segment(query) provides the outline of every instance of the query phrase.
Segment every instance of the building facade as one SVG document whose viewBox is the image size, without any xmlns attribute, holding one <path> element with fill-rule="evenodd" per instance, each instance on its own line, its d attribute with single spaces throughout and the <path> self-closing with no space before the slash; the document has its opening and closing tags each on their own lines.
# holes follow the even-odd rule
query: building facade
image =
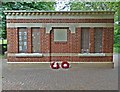
<svg viewBox="0 0 120 92">
<path fill-rule="evenodd" d="M 17 10 L 19 11 L 4 11 L 6 15 L 6 19 L 7 41 L 8 41 L 7 48 L 8 53 L 7 55 L 8 63 L 23 62 L 36 62 L 34 63 L 41 62 L 48 62 L 55 61 L 59 62 L 63 61 L 67 61 L 71 63 L 87 63 L 106 64 L 112 66 L 113 66 L 113 46 L 114 24 L 114 12 L 112 11 L 61 11 L 57 12 L 51 11 L 44 12 L 46 11 L 23 11 Z"/>
</svg>

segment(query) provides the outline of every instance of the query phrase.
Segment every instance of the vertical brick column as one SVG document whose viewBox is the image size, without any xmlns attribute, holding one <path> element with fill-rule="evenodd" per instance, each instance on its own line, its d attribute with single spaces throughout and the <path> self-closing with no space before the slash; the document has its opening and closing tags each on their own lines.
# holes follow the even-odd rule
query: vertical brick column
<svg viewBox="0 0 120 92">
<path fill-rule="evenodd" d="M 76 49 L 77 49 L 76 44 L 77 46 L 76 41 L 76 34 L 75 33 L 71 33 L 71 30 L 68 30 L 67 33 L 67 41 L 69 45 L 65 47 L 67 48 L 65 49 L 68 49 L 68 52 L 71 53 L 75 53 Z M 74 44 L 73 45 L 73 43 L 74 43 Z"/>
<path fill-rule="evenodd" d="M 7 28 L 7 49 L 8 53 L 18 53 L 18 29 L 16 28 Z"/>
<path fill-rule="evenodd" d="M 102 52 L 105 53 L 113 53 L 113 48 L 114 38 L 113 40 L 114 32 L 114 28 L 103 28 L 103 33 L 102 46 Z"/>
<path fill-rule="evenodd" d="M 107 45 L 108 41 L 107 43 L 107 37 L 108 33 L 107 28 L 103 28 L 103 30 L 102 35 L 103 33 L 102 40 L 102 53 L 107 53 L 107 47 L 108 49 Z"/>
<path fill-rule="evenodd" d="M 50 53 L 51 46 L 50 48 L 51 44 L 51 38 L 50 40 L 51 36 L 50 38 L 51 34 L 50 36 L 51 31 L 50 33 L 46 33 L 46 29 L 44 27 L 43 29 L 44 33 L 44 37 L 45 37 L 43 45 L 45 49 L 44 49 L 46 53 Z M 45 61 L 50 61 L 50 56 L 47 56 L 47 58 L 45 58 Z"/>
<path fill-rule="evenodd" d="M 114 41 L 114 28 L 110 28 L 109 32 L 110 30 L 110 38 L 109 36 L 110 44 L 109 42 L 110 46 L 109 44 L 110 49 L 109 52 L 112 53 L 113 53 L 113 49 Z"/>
<path fill-rule="evenodd" d="M 45 28 L 40 28 L 40 52 L 45 53 L 46 51 L 46 39 L 45 32 Z"/>
<path fill-rule="evenodd" d="M 31 28 L 27 28 L 27 52 L 30 53 L 32 52 L 32 32 Z"/>
<path fill-rule="evenodd" d="M 45 46 L 45 52 L 48 53 L 50 52 L 50 33 L 46 33 L 45 36 L 45 40 L 44 44 L 46 44 L 42 46 Z"/>
<path fill-rule="evenodd" d="M 76 28 L 77 41 L 75 42 L 77 42 L 77 46 L 76 46 L 78 53 L 81 53 L 81 28 L 79 27 L 80 28 Z"/>
<path fill-rule="evenodd" d="M 90 53 L 94 53 L 94 28 L 91 27 L 89 30 L 90 34 L 90 48 L 89 49 Z"/>
<path fill-rule="evenodd" d="M 15 45 L 14 49 L 15 47 L 15 52 L 18 53 L 19 49 L 19 42 L 18 35 L 19 31 L 18 28 L 15 28 Z"/>
<path fill-rule="evenodd" d="M 105 53 L 105 48 L 106 50 L 105 45 L 105 35 L 106 37 L 105 31 L 106 31 L 103 27 L 102 34 L 102 53 Z"/>
<path fill-rule="evenodd" d="M 12 44 L 12 40 L 11 42 L 12 39 L 11 32 L 12 34 L 11 29 L 12 28 L 7 28 L 7 52 L 10 53 L 11 52 Z"/>
</svg>

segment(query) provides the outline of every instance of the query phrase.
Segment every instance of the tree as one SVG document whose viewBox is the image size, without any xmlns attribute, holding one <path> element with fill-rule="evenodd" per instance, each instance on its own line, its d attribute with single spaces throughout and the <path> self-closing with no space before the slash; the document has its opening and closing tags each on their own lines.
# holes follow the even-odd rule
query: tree
<svg viewBox="0 0 120 92">
<path fill-rule="evenodd" d="M 68 3 L 69 5 L 66 5 L 66 7 L 70 5 L 71 10 L 70 8 L 71 12 L 72 10 L 76 10 L 87 11 L 85 10 L 95 11 L 106 10 L 111 11 L 111 10 L 116 12 L 115 15 L 114 22 L 115 20 L 114 35 L 114 43 L 116 46 L 120 46 L 120 18 L 119 16 L 118 18 L 118 13 L 120 17 L 120 3 L 120 2 L 70 2 Z M 53 10 L 54 12 L 55 8 L 56 7 L 54 7 L 56 3 L 54 2 L 30 2 L 32 3 L 28 2 L 6 2 L 2 3 L 2 8 L 0 8 L 0 11 L 9 10 L 39 10 L 44 11 L 42 10 L 46 11 Z M 0 16 L 2 19 L 1 25 L 3 26 L 0 26 L 0 37 L 4 38 L 4 39 L 6 38 L 5 23 L 5 16 L 3 12 L 2 13 L 1 11 Z M 119 22 L 118 20 L 119 18 Z"/>
<path fill-rule="evenodd" d="M 84 11 L 88 10 L 97 11 L 101 10 L 102 11 L 107 11 L 105 10 L 110 11 L 115 11 L 114 24 L 114 46 L 118 48 L 119 50 L 120 48 L 120 2 L 72 2 L 71 5 L 71 10 L 86 10 Z"/>
<path fill-rule="evenodd" d="M 44 11 L 42 10 L 46 11 L 51 10 L 55 10 L 54 6 L 55 2 L 30 2 L 32 3 L 28 2 L 4 2 L 3 1 L 2 6 L 0 9 L 1 13 L 0 11 L 0 16 L 2 20 L 0 28 L 0 38 L 2 38 L 6 39 L 6 33 L 5 26 L 6 28 L 5 21 L 5 16 L 3 12 L 5 10 L 37 10 Z"/>
</svg>

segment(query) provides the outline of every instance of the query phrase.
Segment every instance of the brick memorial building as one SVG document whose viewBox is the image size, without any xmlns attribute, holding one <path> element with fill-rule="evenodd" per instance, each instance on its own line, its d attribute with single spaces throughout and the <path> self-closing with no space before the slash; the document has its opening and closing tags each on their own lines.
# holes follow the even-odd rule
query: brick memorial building
<svg viewBox="0 0 120 92">
<path fill-rule="evenodd" d="M 58 62 L 65 61 L 69 62 L 71 65 L 74 64 L 82 66 L 98 66 L 113 67 L 113 47 L 114 25 L 114 12 L 112 11 L 58 11 L 27 11 L 19 10 L 13 11 L 15 10 L 11 11 L 3 11 L 6 15 L 6 19 L 7 41 L 8 41 L 7 48 L 7 55 L 8 63 L 42 63 L 40 62 L 45 63 L 49 62 L 54 61 Z"/>
</svg>

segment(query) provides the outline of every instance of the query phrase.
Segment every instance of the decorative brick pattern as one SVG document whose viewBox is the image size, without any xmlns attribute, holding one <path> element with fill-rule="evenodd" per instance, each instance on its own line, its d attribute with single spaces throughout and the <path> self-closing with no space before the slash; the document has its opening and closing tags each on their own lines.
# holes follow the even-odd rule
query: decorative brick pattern
<svg viewBox="0 0 120 92">
<path fill-rule="evenodd" d="M 7 23 L 113 23 L 114 21 L 114 19 L 15 19 L 17 20 L 13 19 L 7 19 Z"/>
</svg>

